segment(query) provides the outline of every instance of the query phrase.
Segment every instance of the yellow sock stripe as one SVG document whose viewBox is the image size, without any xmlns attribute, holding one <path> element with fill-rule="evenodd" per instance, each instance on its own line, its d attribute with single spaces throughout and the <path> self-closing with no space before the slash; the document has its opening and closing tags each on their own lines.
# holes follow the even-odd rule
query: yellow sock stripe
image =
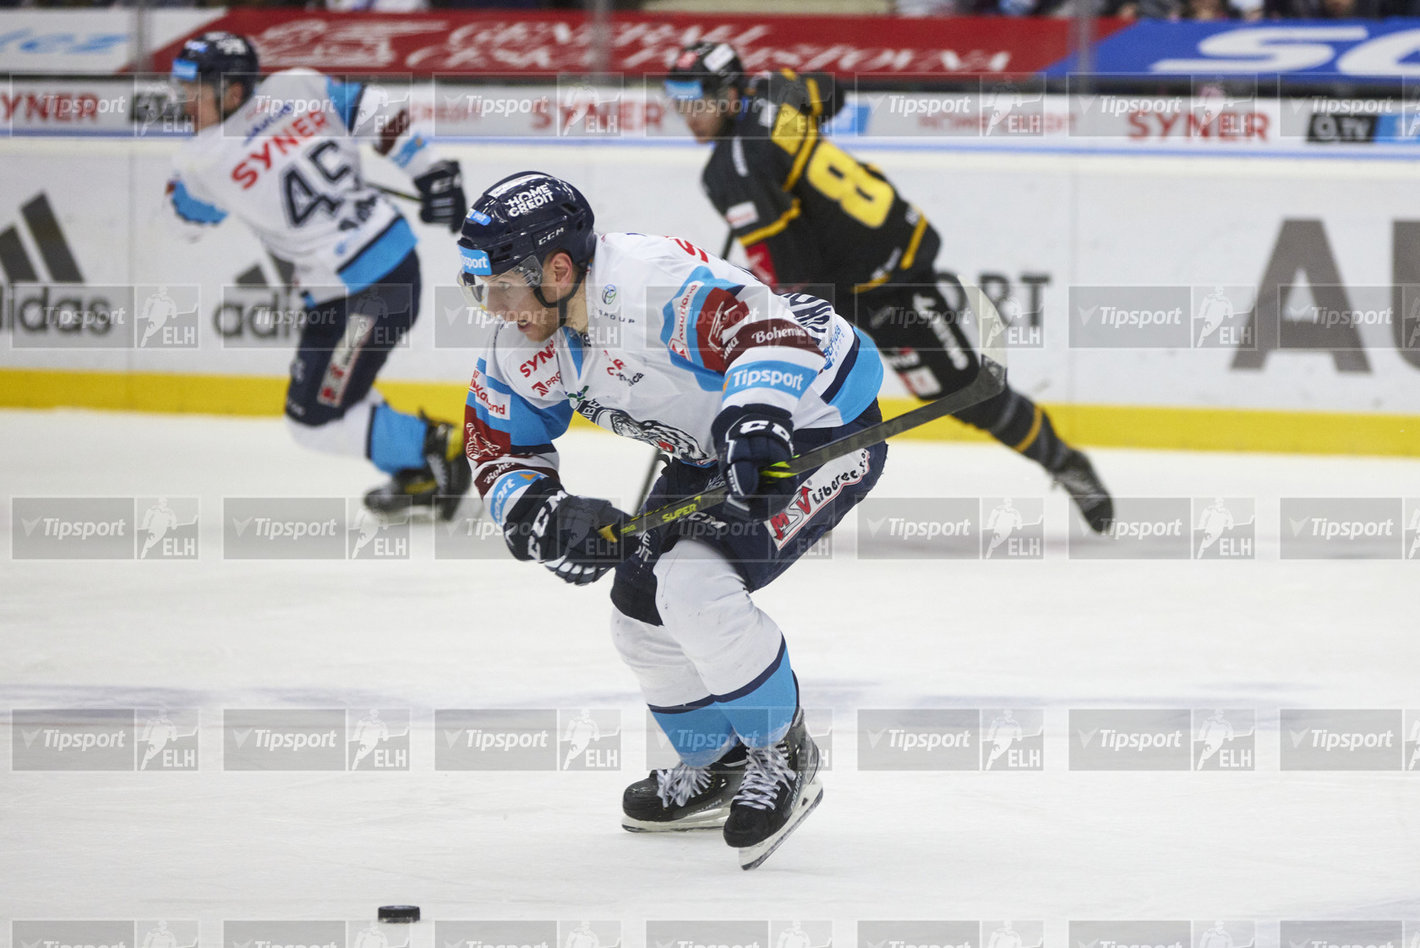
<svg viewBox="0 0 1420 948">
<path fill-rule="evenodd" d="M 922 238 L 928 225 L 927 218 L 919 211 L 919 221 L 912 235 L 905 253 L 899 265 L 899 269 L 904 271 L 909 270 L 912 266 Z"/>
<path fill-rule="evenodd" d="M 1013 450 L 1020 452 L 1025 451 L 1034 441 L 1039 434 L 1042 425 L 1044 414 L 1041 408 L 1035 404 L 1033 414 L 1032 425 L 1027 434 L 1023 439 L 1013 446 Z"/>
</svg>

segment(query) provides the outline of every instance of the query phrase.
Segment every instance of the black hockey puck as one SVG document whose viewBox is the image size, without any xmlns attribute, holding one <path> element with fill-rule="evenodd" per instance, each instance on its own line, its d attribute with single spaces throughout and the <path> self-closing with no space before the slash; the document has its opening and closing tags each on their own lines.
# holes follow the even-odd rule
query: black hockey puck
<svg viewBox="0 0 1420 948">
<path fill-rule="evenodd" d="M 378 908 L 378 920 L 388 922 L 404 923 L 409 922 L 416 922 L 420 920 L 420 907 L 412 905 L 386 905 Z"/>
</svg>

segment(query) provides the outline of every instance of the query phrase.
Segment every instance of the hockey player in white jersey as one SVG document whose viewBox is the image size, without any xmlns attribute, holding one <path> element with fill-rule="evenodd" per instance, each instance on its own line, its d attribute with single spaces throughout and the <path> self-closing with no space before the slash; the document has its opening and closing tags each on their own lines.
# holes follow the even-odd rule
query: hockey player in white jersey
<svg viewBox="0 0 1420 948">
<path fill-rule="evenodd" d="M 366 140 L 410 175 L 421 196 L 421 219 L 457 230 L 466 208 L 458 163 L 438 160 L 405 111 L 379 112 L 363 84 L 340 82 L 308 69 L 290 69 L 261 78 L 256 48 L 243 36 L 210 31 L 186 42 L 171 67 L 197 133 L 177 154 L 165 203 L 191 237 L 233 215 L 243 221 L 273 256 L 292 262 L 303 302 L 300 343 L 292 363 L 284 413 L 297 442 L 318 450 L 365 457 L 391 476 L 390 484 L 367 493 L 366 504 L 381 514 L 426 505 L 449 518 L 469 485 L 467 466 L 458 458 L 459 439 L 454 426 L 393 410 L 371 388 L 379 369 L 417 316 L 421 284 L 414 233 L 397 209 L 363 179 L 358 144 Z"/>
<path fill-rule="evenodd" d="M 829 462 L 807 475 L 761 482 L 761 468 L 877 422 L 882 366 L 875 347 L 820 299 L 803 294 L 777 295 L 747 272 L 683 240 L 624 233 L 594 234 L 592 208 L 572 185 L 543 173 L 525 172 L 499 181 L 475 202 L 462 227 L 463 283 L 472 300 L 502 320 L 473 371 L 465 419 L 467 448 L 476 484 L 516 558 L 540 562 L 570 584 L 592 583 L 614 567 L 612 637 L 681 762 L 626 788 L 623 826 L 642 831 L 719 827 L 746 869 L 761 863 L 821 798 L 817 748 L 807 732 L 784 634 L 749 595 L 777 577 L 839 521 L 878 481 L 888 449 L 881 443 Z M 731 495 L 724 507 L 677 520 L 619 547 L 598 530 L 627 516 L 607 501 L 576 496 L 562 486 L 555 443 L 575 412 L 616 433 L 654 444 L 673 458 L 645 501 L 648 509 L 723 482 Z"/>
</svg>

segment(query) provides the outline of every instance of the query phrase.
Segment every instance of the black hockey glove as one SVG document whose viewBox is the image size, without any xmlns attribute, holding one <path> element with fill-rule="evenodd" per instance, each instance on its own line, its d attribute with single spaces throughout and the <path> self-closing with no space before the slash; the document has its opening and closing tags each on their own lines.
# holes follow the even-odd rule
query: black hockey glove
<svg viewBox="0 0 1420 948">
<path fill-rule="evenodd" d="M 445 224 L 453 232 L 458 231 L 466 214 L 468 206 L 461 184 L 460 167 L 456 161 L 443 160 L 437 163 L 426 173 L 413 179 L 413 183 L 419 192 L 421 201 L 420 219 L 427 223 Z"/>
<path fill-rule="evenodd" d="M 787 507 L 794 490 L 794 478 L 762 478 L 759 473 L 765 466 L 789 459 L 793 453 L 793 425 L 791 416 L 783 410 L 761 405 L 727 409 L 717 416 L 712 426 L 712 434 L 718 449 L 720 471 L 724 476 L 731 497 L 724 504 L 724 511 L 752 520 L 767 520 Z"/>
<path fill-rule="evenodd" d="M 566 582 L 578 585 L 593 583 L 621 562 L 623 551 L 620 541 L 607 541 L 599 532 L 600 527 L 608 525 L 619 526 L 628 516 L 606 500 L 570 495 L 548 479 L 529 488 L 508 513 L 504 527 L 505 541 L 516 559 L 540 562 Z"/>
</svg>

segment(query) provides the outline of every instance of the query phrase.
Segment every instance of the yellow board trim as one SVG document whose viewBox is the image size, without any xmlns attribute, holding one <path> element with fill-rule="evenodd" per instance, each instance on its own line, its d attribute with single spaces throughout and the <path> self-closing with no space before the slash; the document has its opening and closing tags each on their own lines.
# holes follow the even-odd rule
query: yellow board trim
<svg viewBox="0 0 1420 948">
<path fill-rule="evenodd" d="M 1055 427 L 1069 442 L 1087 446 L 1162 449 L 1420 457 L 1420 415 L 1269 411 L 1261 410 L 1059 404 L 1046 406 Z M 173 413 L 178 412 L 276 417 L 282 413 L 286 378 L 266 377 L 0 369 L 0 408 L 48 408 L 65 407 Z M 435 418 L 461 420 L 467 385 L 436 382 L 381 381 L 377 387 L 395 407 L 410 411 L 422 408 Z M 947 417 L 910 431 L 902 437 L 927 440 L 986 441 L 990 436 Z M 909 398 L 883 398 L 883 415 L 893 417 L 922 404 Z"/>
</svg>

